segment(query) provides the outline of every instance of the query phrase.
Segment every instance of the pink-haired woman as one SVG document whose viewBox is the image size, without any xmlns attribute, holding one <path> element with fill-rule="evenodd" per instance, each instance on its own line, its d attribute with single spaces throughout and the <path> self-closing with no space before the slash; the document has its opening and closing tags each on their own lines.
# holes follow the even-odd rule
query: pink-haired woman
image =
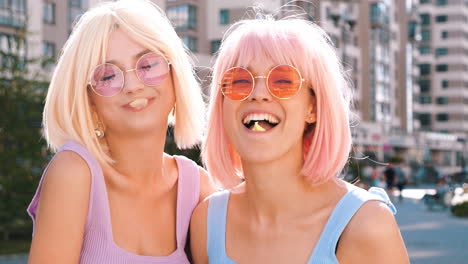
<svg viewBox="0 0 468 264">
<path fill-rule="evenodd" d="M 191 221 L 192 238 L 191 249 L 196 263 L 408 263 L 408 256 L 393 214 L 396 210 L 383 190 L 375 188 L 368 192 L 345 182 L 337 177 L 347 162 L 351 146 L 350 119 L 350 92 L 334 48 L 324 31 L 310 22 L 299 19 L 277 20 L 269 18 L 238 22 L 229 29 L 224 38 L 214 68 L 208 129 L 203 149 L 203 155 L 207 168 L 217 181 L 234 188 L 216 193 L 197 207 Z"/>
<path fill-rule="evenodd" d="M 168 123 L 174 124 L 175 140 L 179 147 L 192 147 L 201 139 L 204 115 L 204 104 L 188 55 L 176 33 L 163 13 L 152 2 L 145 0 L 123 0 L 106 3 L 87 12 L 81 17 L 64 47 L 51 81 L 44 108 L 44 133 L 49 146 L 57 152 L 45 172 L 28 210 L 35 223 L 29 263 L 133 263 L 190 263 L 184 251 L 191 214 L 198 202 L 214 191 L 206 172 L 189 159 L 179 156 L 169 156 L 163 152 Z"/>
</svg>

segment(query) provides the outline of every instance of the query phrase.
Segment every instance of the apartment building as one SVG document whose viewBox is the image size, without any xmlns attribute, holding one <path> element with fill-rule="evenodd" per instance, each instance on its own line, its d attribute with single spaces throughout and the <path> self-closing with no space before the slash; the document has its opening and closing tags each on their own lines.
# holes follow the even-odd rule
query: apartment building
<svg viewBox="0 0 468 264">
<path fill-rule="evenodd" d="M 17 1 L 0 1 L 0 50 L 6 54 L 13 52 L 13 51 L 18 52 L 21 56 L 26 56 L 27 52 L 26 46 L 26 42 L 20 43 L 22 44 L 19 50 L 15 50 L 15 45 L 16 40 L 15 35 L 18 34 L 24 34 L 20 31 L 28 21 L 28 17 L 27 0 L 19 0 Z M 8 56 L 3 56 L 0 58 L 2 65 L 7 66 L 9 62 Z"/>
<path fill-rule="evenodd" d="M 420 130 L 456 133 L 461 137 L 466 137 L 468 130 L 468 16 L 468 0 L 421 0 L 417 10 L 421 21 L 421 38 L 419 46 L 419 53 L 418 64 L 420 73 L 419 84 L 419 90 L 416 97 L 415 111 L 418 124 Z"/>
</svg>

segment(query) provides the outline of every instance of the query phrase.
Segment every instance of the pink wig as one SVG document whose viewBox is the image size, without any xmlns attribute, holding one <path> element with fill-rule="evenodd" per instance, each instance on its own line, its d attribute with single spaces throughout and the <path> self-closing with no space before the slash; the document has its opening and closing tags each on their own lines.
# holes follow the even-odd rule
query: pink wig
<svg viewBox="0 0 468 264">
<path fill-rule="evenodd" d="M 298 68 L 305 80 L 305 87 L 312 89 L 316 99 L 317 122 L 309 126 L 303 137 L 304 162 L 301 174 L 313 185 L 321 184 L 331 178 L 337 176 L 346 164 L 351 147 L 351 135 L 349 123 L 350 115 L 350 91 L 348 83 L 336 53 L 327 34 L 319 27 L 311 22 L 300 19 L 288 19 L 275 21 L 270 19 L 245 20 L 234 24 L 225 35 L 214 66 L 210 100 L 207 133 L 202 150 L 203 159 L 207 168 L 217 181 L 226 187 L 230 187 L 238 183 L 243 176 L 242 167 L 239 156 L 229 141 L 223 129 L 222 110 L 223 97 L 220 91 L 219 82 L 222 75 L 228 68 L 235 66 L 249 66 L 249 62 L 257 58 L 263 58 L 278 64 L 289 64 Z"/>
</svg>

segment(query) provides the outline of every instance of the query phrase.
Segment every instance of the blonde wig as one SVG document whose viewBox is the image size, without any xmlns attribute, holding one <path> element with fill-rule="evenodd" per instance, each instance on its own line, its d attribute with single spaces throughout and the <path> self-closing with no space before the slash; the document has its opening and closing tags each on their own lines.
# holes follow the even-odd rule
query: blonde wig
<svg viewBox="0 0 468 264">
<path fill-rule="evenodd" d="M 93 121 L 91 105 L 88 95 L 90 91 L 87 87 L 92 71 L 95 66 L 104 62 L 110 34 L 117 28 L 121 29 L 133 40 L 146 48 L 167 58 L 171 65 L 171 73 L 173 78 L 176 101 L 176 110 L 169 118 L 169 123 L 174 125 L 175 142 L 179 148 L 185 148 L 192 147 L 200 141 L 203 131 L 205 110 L 201 90 L 194 74 L 193 65 L 187 51 L 168 20 L 160 9 L 149 0 L 123 0 L 104 3 L 84 13 L 75 25 L 70 37 L 65 44 L 53 75 L 47 94 L 43 116 L 44 135 L 51 149 L 55 151 L 67 140 L 73 140 L 82 144 L 96 157 L 99 162 L 113 162 L 99 141 L 94 132 L 96 125 Z"/>
</svg>

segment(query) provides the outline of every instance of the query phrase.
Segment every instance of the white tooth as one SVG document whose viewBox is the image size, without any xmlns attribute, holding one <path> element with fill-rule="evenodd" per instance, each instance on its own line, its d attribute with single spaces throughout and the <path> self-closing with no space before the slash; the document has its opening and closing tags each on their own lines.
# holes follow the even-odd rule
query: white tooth
<svg viewBox="0 0 468 264">
<path fill-rule="evenodd" d="M 251 122 L 253 119 L 253 114 L 249 114 L 247 117 L 247 123 Z"/>
<path fill-rule="evenodd" d="M 276 118 L 277 117 L 273 117 L 272 115 L 272 123 L 276 123 L 275 124 L 279 122 Z"/>
<path fill-rule="evenodd" d="M 128 104 L 132 107 L 135 108 L 141 108 L 147 105 L 148 101 L 148 99 L 144 98 L 140 98 L 135 100 Z"/>
<path fill-rule="evenodd" d="M 247 115 L 243 120 L 244 125 L 245 124 L 248 124 L 250 122 L 250 118 L 248 117 L 251 115 Z"/>
</svg>

